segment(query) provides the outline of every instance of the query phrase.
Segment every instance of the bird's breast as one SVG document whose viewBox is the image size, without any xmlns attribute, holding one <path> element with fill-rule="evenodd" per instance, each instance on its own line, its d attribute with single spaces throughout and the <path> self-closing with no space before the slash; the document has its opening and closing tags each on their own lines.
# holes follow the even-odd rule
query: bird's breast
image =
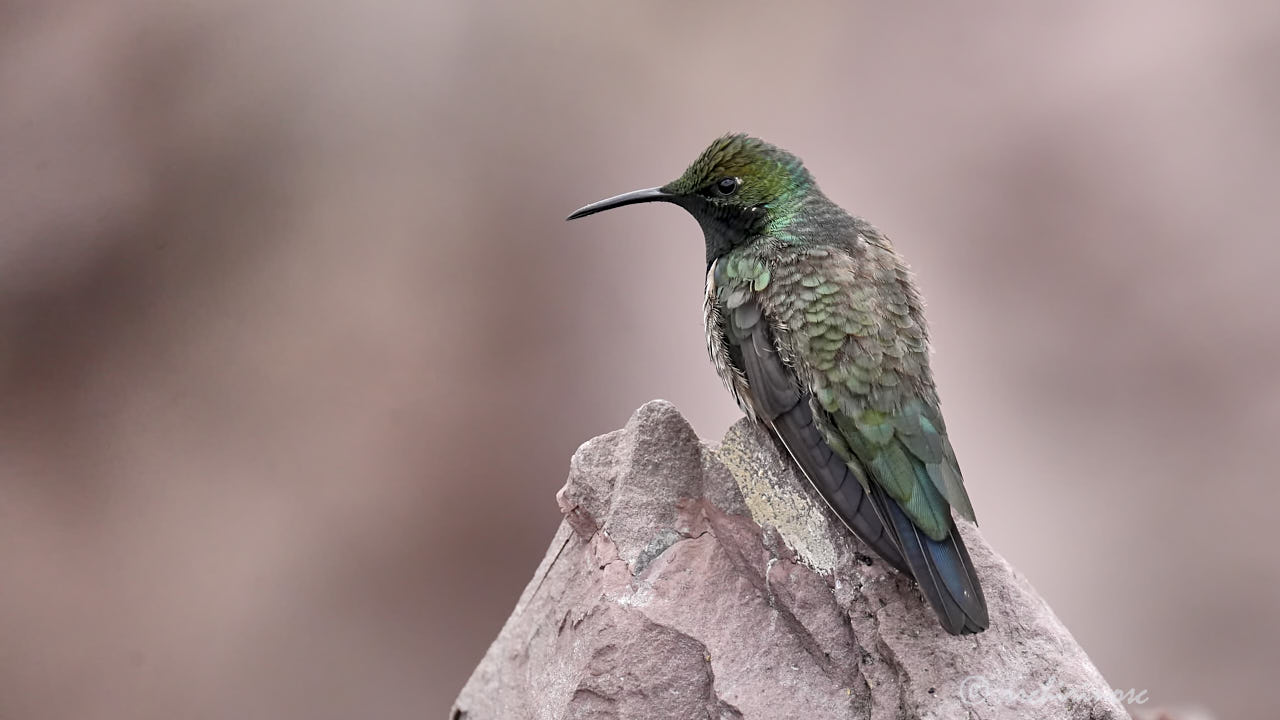
<svg viewBox="0 0 1280 720">
<path fill-rule="evenodd" d="M 710 264 L 706 277 L 704 307 L 704 321 L 708 354 L 718 375 L 741 409 L 750 417 L 754 417 L 754 408 L 751 402 L 749 387 L 741 368 L 736 367 L 733 362 L 725 327 L 724 305 L 720 298 L 716 278 L 717 264 L 723 260 L 717 259 Z"/>
</svg>

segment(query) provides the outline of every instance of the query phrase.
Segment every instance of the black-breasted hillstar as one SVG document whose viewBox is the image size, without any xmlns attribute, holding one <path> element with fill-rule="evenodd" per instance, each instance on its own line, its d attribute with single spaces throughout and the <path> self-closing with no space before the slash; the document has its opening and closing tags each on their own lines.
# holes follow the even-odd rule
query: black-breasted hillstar
<svg viewBox="0 0 1280 720">
<path fill-rule="evenodd" d="M 708 350 L 716 370 L 744 412 L 768 427 L 845 525 L 893 567 L 914 577 L 945 629 L 953 634 L 982 632 L 990 623 L 980 584 L 951 512 L 973 522 L 974 514 L 943 420 L 929 362 L 929 347 L 922 303 L 908 268 L 882 232 L 829 201 L 797 157 L 758 139 L 734 134 L 713 142 L 679 179 L 661 187 L 624 194 L 583 207 L 568 219 L 634 203 L 661 201 L 680 205 L 697 219 L 704 231 L 707 263 L 705 317 Z"/>
</svg>

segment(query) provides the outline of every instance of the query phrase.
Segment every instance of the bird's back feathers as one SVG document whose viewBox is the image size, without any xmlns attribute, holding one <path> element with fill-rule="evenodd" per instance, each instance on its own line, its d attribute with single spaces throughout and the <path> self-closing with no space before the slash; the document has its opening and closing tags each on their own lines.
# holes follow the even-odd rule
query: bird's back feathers
<svg viewBox="0 0 1280 720">
<path fill-rule="evenodd" d="M 845 242 L 820 244 L 764 238 L 715 261 L 708 284 L 708 331 L 713 360 L 746 411 L 767 424 L 842 521 L 891 565 L 914 576 L 945 629 L 954 634 L 981 631 L 989 622 L 978 578 L 951 515 L 953 509 L 970 521 L 974 514 L 942 420 L 929 368 L 927 339 L 921 304 L 906 270 L 884 238 L 868 226 L 849 225 Z"/>
</svg>

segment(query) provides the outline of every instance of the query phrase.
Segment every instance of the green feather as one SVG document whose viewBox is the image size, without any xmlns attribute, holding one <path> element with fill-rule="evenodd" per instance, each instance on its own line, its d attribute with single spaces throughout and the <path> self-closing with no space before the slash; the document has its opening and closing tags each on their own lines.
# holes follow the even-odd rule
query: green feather
<svg viewBox="0 0 1280 720">
<path fill-rule="evenodd" d="M 948 505 L 925 473 L 924 467 L 918 460 L 912 459 L 916 476 L 911 497 L 902 503 L 903 509 L 911 520 L 932 539 L 939 541 L 944 540 L 949 533 L 950 517 Z"/>
</svg>

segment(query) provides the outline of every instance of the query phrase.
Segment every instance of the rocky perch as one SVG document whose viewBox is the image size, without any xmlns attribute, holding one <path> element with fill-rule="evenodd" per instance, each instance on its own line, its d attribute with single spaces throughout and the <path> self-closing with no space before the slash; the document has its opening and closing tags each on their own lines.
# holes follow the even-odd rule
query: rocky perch
<svg viewBox="0 0 1280 720">
<path fill-rule="evenodd" d="M 960 525 L 984 587 L 993 626 L 977 636 L 953 637 L 945 633 L 911 581 L 887 567 L 831 518 L 817 493 L 793 471 L 767 433 L 746 419 L 733 426 L 719 446 L 704 444 L 672 404 L 655 400 L 638 409 L 625 428 L 589 441 L 574 454 L 567 483 L 556 496 L 565 519 L 510 617 L 457 699 L 450 720 L 670 719 L 981 718 L 1104 719 L 1129 717 L 1088 657 L 1027 581 L 990 549 L 974 526 Z"/>
</svg>

